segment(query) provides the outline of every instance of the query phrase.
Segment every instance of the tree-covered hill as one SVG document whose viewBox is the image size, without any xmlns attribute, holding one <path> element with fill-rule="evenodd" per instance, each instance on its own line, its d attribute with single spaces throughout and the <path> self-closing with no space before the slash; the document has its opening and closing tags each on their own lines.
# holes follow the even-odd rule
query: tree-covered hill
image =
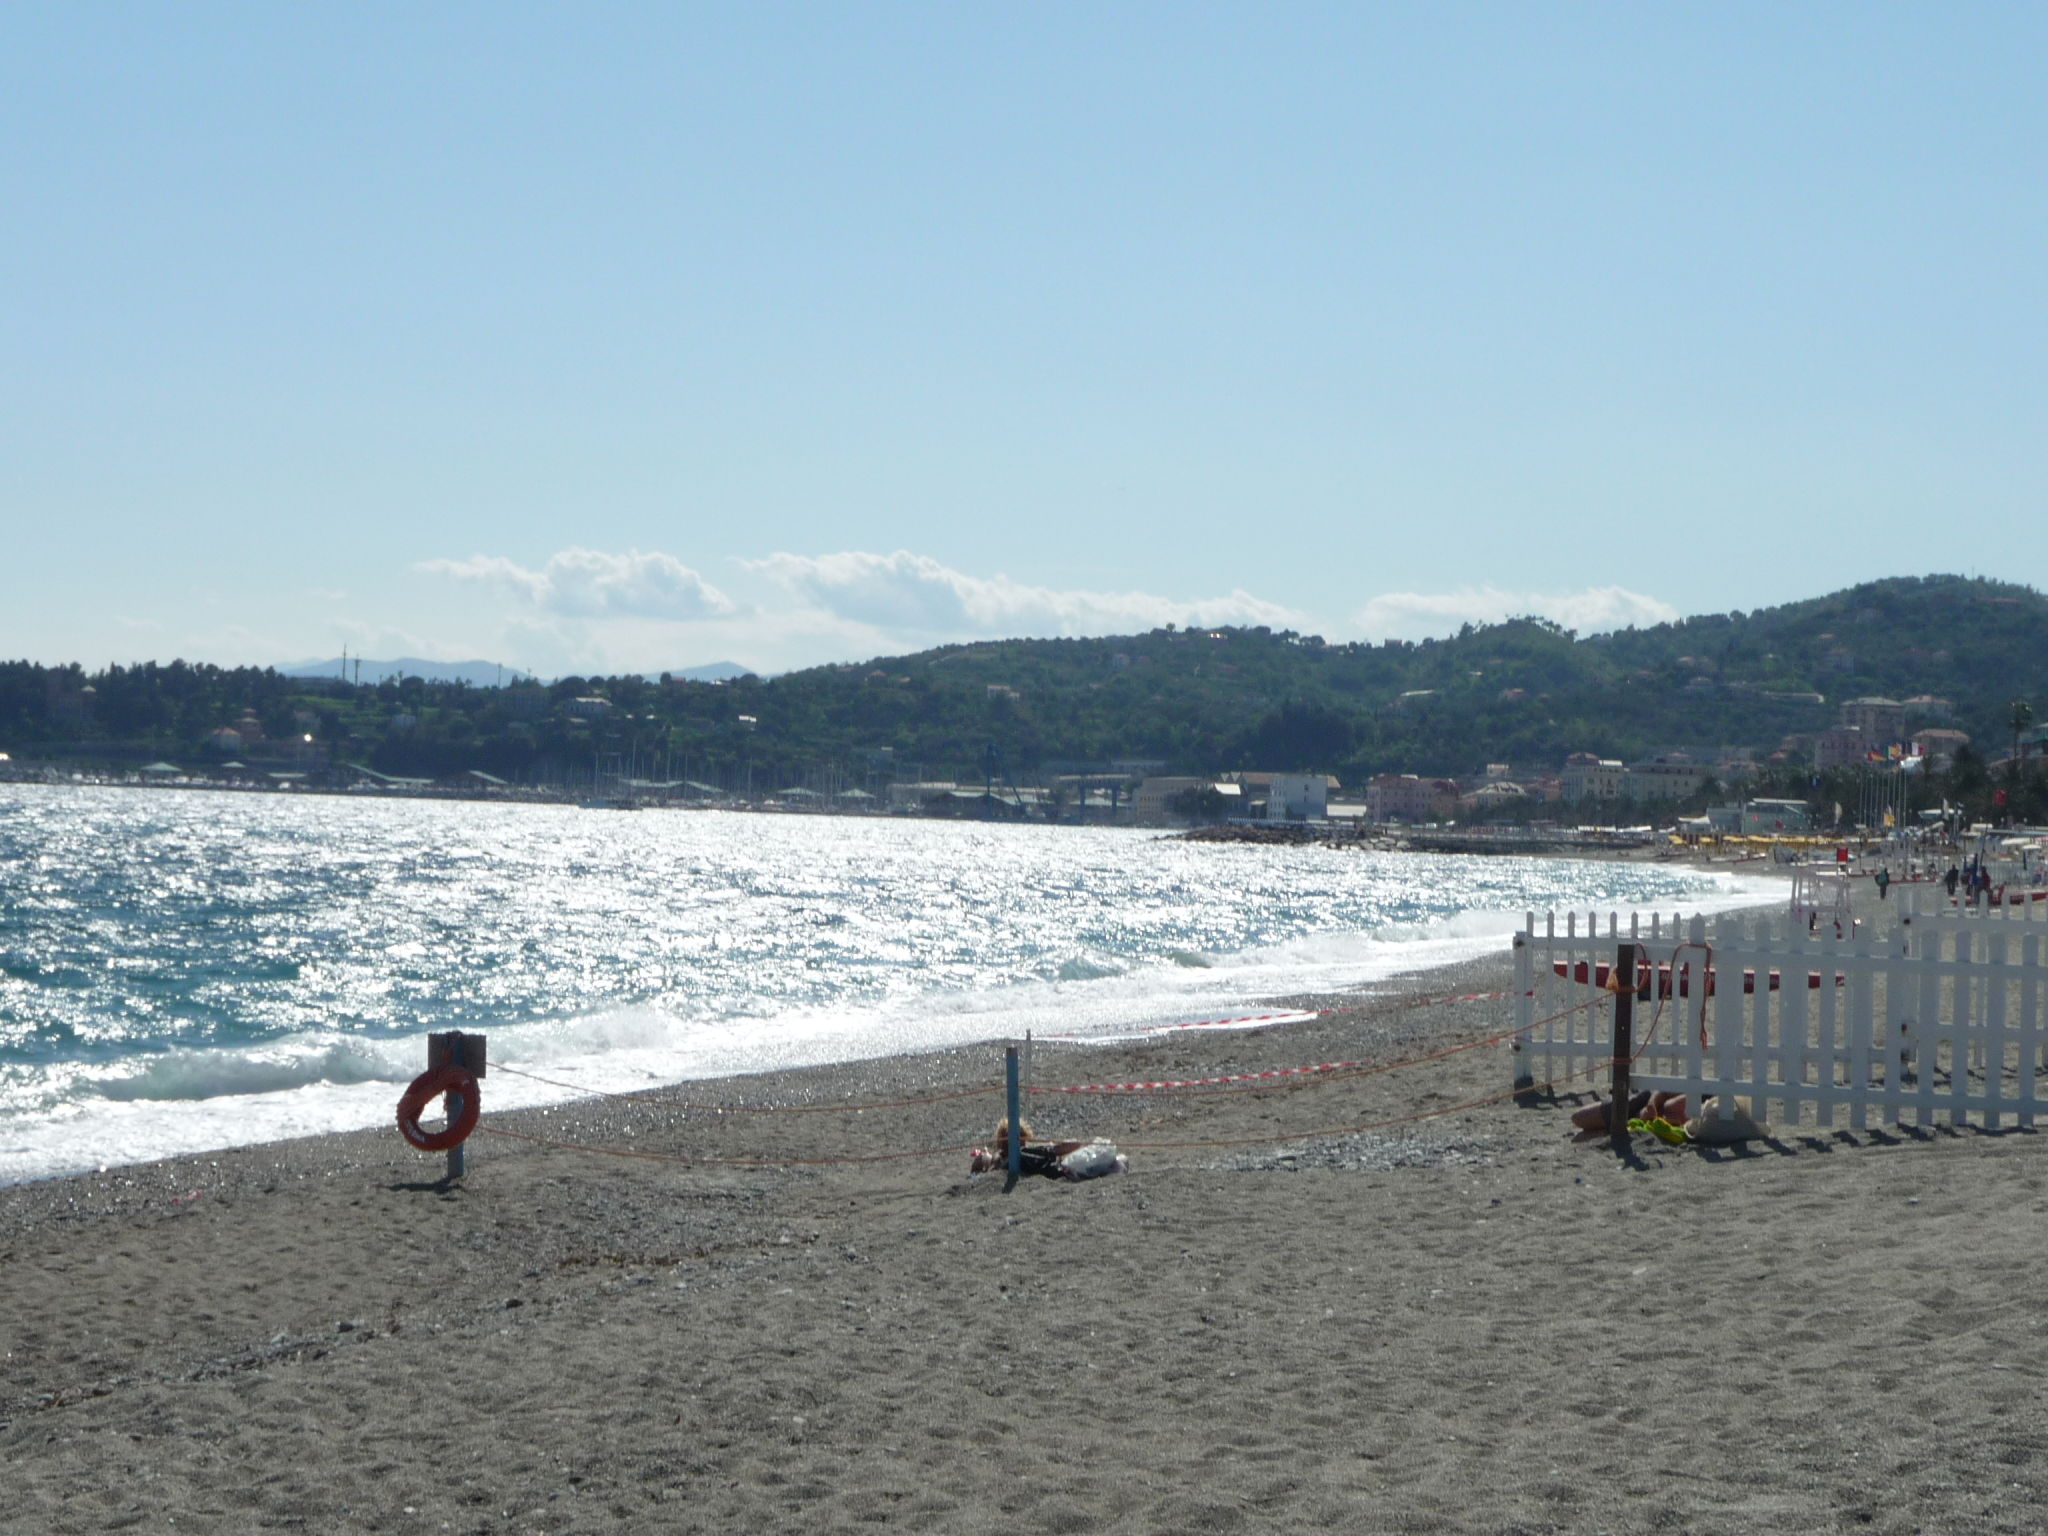
<svg viewBox="0 0 2048 1536">
<path fill-rule="evenodd" d="M 856 783 L 875 777 L 885 749 L 894 776 L 974 777 L 991 745 L 1019 776 L 1045 765 L 1149 759 L 1186 772 L 1315 769 L 1356 783 L 1377 770 L 1470 774 L 1490 761 L 1553 769 L 1573 750 L 1627 758 L 1667 749 L 1774 748 L 1785 735 L 1826 729 L 1847 697 L 1940 695 L 1954 702 L 1957 725 L 1993 754 L 2006 742 L 2013 698 L 2048 700 L 2048 599 L 2030 588 L 1985 579 L 1939 576 L 1878 581 L 1802 603 L 1580 638 L 1540 618 L 1473 627 L 1442 641 L 1343 644 L 1268 629 L 1161 630 L 1121 638 L 995 641 L 718 684 L 679 679 L 567 678 L 548 686 L 492 689 L 408 679 L 361 687 L 252 669 L 149 663 L 88 675 L 77 669 L 0 663 L 0 750 L 74 756 L 190 755 L 207 749 L 208 734 L 252 720 L 248 757 L 278 756 L 286 742 L 395 773 L 444 773 L 472 767 L 514 778 L 587 775 L 611 757 L 729 783 L 741 769 L 765 788 L 836 775 Z"/>
</svg>

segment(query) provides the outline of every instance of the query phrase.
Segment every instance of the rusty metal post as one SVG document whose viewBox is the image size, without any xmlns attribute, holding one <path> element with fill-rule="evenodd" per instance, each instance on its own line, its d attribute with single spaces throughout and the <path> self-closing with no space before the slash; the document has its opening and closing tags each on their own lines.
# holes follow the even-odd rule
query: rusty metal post
<svg viewBox="0 0 2048 1536">
<path fill-rule="evenodd" d="M 1628 1118 L 1633 1050 L 1633 1011 L 1638 979 L 1638 946 L 1631 941 L 1618 944 L 1609 983 L 1615 994 L 1610 1119 L 1610 1139 L 1618 1152 L 1629 1144 Z"/>
</svg>

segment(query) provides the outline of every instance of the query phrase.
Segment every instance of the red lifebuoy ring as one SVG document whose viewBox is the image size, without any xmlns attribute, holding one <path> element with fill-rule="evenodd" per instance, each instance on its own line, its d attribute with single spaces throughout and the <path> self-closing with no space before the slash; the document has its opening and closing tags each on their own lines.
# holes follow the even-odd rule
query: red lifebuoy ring
<svg viewBox="0 0 2048 1536">
<path fill-rule="evenodd" d="M 449 1063 L 426 1070 L 410 1084 L 397 1106 L 397 1123 L 401 1134 L 410 1145 L 422 1151 L 440 1151 L 452 1148 L 464 1141 L 476 1125 L 480 1110 L 479 1088 L 476 1078 L 461 1066 Z M 438 1132 L 425 1132 L 419 1124 L 419 1116 L 433 1098 L 448 1091 L 458 1095 L 459 1109 L 448 1125 Z"/>
</svg>

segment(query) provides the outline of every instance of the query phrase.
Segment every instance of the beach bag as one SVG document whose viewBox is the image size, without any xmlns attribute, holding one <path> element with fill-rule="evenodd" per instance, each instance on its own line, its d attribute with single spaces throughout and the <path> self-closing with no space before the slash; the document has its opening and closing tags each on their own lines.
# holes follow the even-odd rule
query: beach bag
<svg viewBox="0 0 2048 1536">
<path fill-rule="evenodd" d="M 1127 1159 L 1108 1141 L 1098 1139 L 1065 1155 L 1059 1162 L 1058 1169 L 1059 1176 L 1070 1181 L 1077 1181 L 1105 1176 L 1122 1171 L 1128 1166 Z"/>
<path fill-rule="evenodd" d="M 1705 1100 L 1700 1113 L 1686 1123 L 1685 1130 L 1689 1138 L 1696 1143 L 1711 1146 L 1733 1145 L 1748 1140 L 1761 1138 L 1765 1133 L 1763 1125 L 1754 1119 L 1747 1104 L 1739 1100 L 1735 1101 L 1732 1117 L 1724 1120 L 1720 1115 L 1718 1100 L 1710 1097 Z"/>
</svg>

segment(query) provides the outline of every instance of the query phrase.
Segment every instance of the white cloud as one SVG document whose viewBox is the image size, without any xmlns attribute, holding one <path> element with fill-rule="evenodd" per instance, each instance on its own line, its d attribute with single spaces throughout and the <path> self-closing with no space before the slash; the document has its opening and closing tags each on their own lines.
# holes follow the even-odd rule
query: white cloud
<svg viewBox="0 0 2048 1536">
<path fill-rule="evenodd" d="M 532 570 L 504 557 L 480 555 L 464 562 L 444 559 L 421 562 L 417 569 L 462 581 L 493 586 L 542 611 L 564 617 L 586 619 L 631 617 L 687 621 L 721 616 L 733 612 L 733 601 L 671 555 L 656 552 L 615 554 L 575 547 L 555 553 L 542 570 Z"/>
<path fill-rule="evenodd" d="M 1510 591 L 1489 585 L 1443 593 L 1389 593 L 1373 598 L 1353 619 L 1362 636 L 1369 640 L 1401 639 L 1416 640 L 1453 633 L 1466 623 L 1485 624 L 1520 615 L 1539 615 L 1583 634 L 1675 621 L 1680 611 L 1666 602 L 1616 586 L 1589 588 L 1574 593 L 1546 594 Z"/>
<path fill-rule="evenodd" d="M 464 653 L 500 657 L 545 674 L 659 670 L 726 660 L 770 671 L 912 651 L 940 643 L 994 638 L 1098 635 L 1147 630 L 1168 623 L 1314 629 L 1304 613 L 1236 590 L 1216 597 L 1179 599 L 1138 591 L 1106 592 L 1025 585 L 1005 576 L 977 577 L 908 551 L 885 554 L 857 551 L 811 556 L 782 552 L 738 563 L 737 602 L 672 556 L 656 552 L 616 554 L 573 547 L 559 552 L 537 570 L 497 555 L 423 561 L 414 570 L 499 599 L 486 609 L 445 603 L 438 622 L 451 630 L 496 636 Z M 446 655 L 447 644 L 407 654 Z"/>
<path fill-rule="evenodd" d="M 811 557 L 780 552 L 742 565 L 833 617 L 904 635 L 949 639 L 1103 634 L 1149 629 L 1168 623 L 1265 625 L 1289 628 L 1304 624 L 1304 615 L 1237 590 L 1223 597 L 1183 600 L 1146 593 L 1069 590 L 1023 585 L 1000 574 L 986 579 L 956 571 L 931 558 L 900 550 L 887 555 L 854 551 Z"/>
</svg>

